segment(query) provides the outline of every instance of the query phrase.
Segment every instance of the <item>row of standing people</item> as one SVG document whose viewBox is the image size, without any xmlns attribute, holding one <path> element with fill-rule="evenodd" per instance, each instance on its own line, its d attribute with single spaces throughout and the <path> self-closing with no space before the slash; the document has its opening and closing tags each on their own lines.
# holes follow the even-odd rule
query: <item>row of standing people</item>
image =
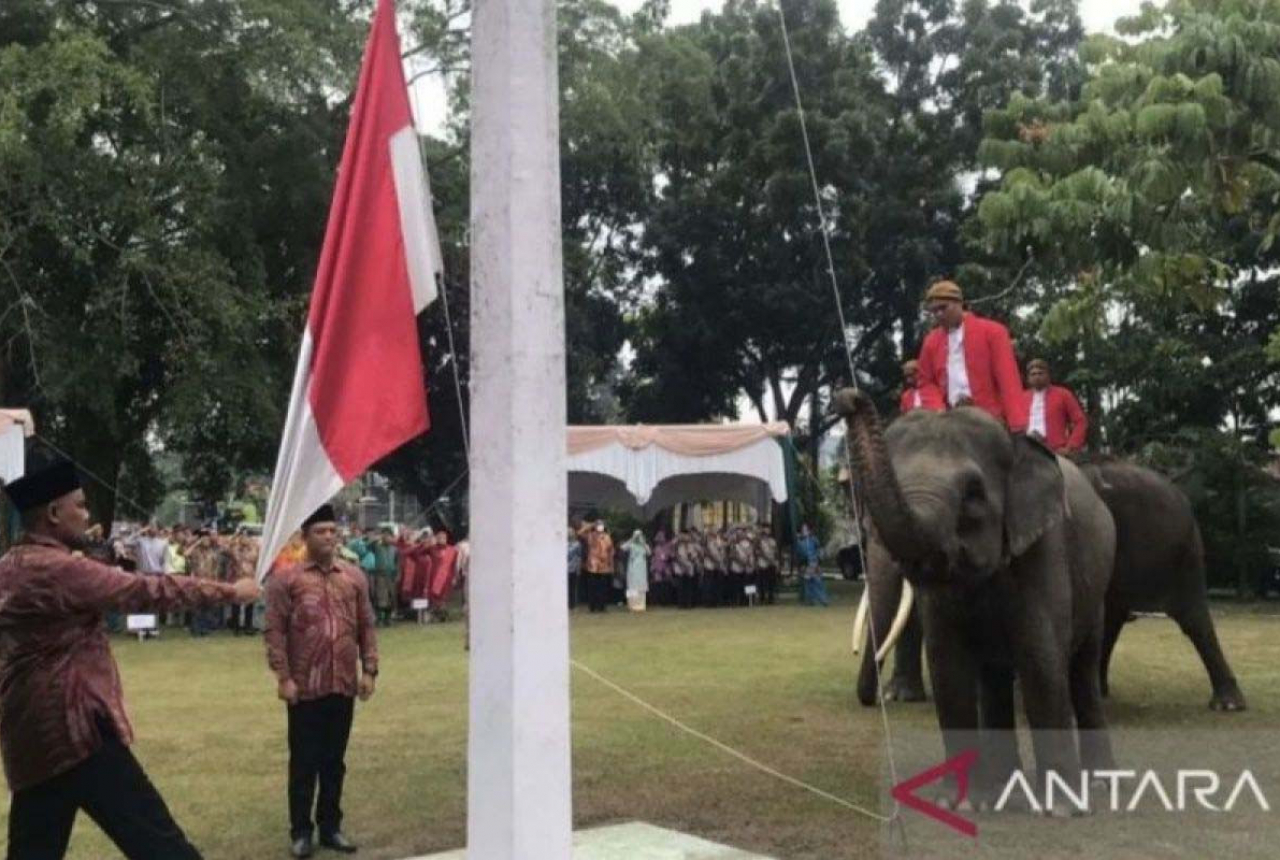
<svg viewBox="0 0 1280 860">
<path fill-rule="evenodd" d="M 617 547 L 602 520 L 569 531 L 568 554 L 569 608 L 577 606 L 580 576 L 584 576 L 590 612 L 605 611 L 616 578 L 623 587 L 630 610 L 644 611 L 649 602 L 680 607 L 745 605 L 752 590 L 763 603 L 775 603 L 781 574 L 777 541 L 766 527 L 743 525 L 705 531 L 689 527 L 669 539 L 663 530 L 658 531 L 651 546 L 639 529 L 622 545 Z"/>
<path fill-rule="evenodd" d="M 454 591 L 465 578 L 469 557 L 469 546 L 466 540 L 455 543 L 450 530 L 425 528 L 415 533 L 403 528 L 399 534 L 391 527 L 365 530 L 353 526 L 341 549 L 347 559 L 361 568 L 368 577 L 378 624 L 387 627 L 398 613 L 410 614 L 415 600 L 427 599 L 433 619 L 445 620 L 445 607 Z"/>
<path fill-rule="evenodd" d="M 211 528 L 194 529 L 183 526 L 164 528 L 151 524 L 140 528 L 123 530 L 108 542 L 103 539 L 101 526 L 93 526 L 87 536 L 87 553 L 101 561 L 147 576 L 170 574 L 217 582 L 231 583 L 254 577 L 259 555 L 259 539 L 246 533 L 222 534 Z M 238 635 L 255 633 L 260 625 L 261 603 L 254 604 L 208 607 L 176 613 L 159 612 L 157 620 L 160 626 L 181 623 L 196 637 L 202 637 L 221 627 L 228 627 Z M 118 616 L 111 618 L 111 628 L 118 629 L 120 620 Z"/>
</svg>

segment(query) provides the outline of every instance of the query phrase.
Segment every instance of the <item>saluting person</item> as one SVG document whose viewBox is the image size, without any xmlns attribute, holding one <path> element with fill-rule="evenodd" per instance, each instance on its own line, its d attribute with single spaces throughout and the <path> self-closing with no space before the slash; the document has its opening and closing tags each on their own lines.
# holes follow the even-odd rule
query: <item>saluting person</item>
<svg viewBox="0 0 1280 860">
<path fill-rule="evenodd" d="M 77 811 L 84 809 L 124 855 L 132 860 L 189 860 L 199 857 L 129 748 L 135 738 L 124 708 L 121 681 L 107 638 L 104 613 L 176 610 L 255 600 L 259 587 L 251 580 L 229 584 L 159 573 L 136 575 L 85 556 L 89 514 L 75 465 L 61 461 L 6 485 L 4 491 L 23 518 L 24 538 L 0 559 L 0 751 L 12 796 L 8 834 L 8 860 L 55 860 L 64 856 Z"/>
</svg>

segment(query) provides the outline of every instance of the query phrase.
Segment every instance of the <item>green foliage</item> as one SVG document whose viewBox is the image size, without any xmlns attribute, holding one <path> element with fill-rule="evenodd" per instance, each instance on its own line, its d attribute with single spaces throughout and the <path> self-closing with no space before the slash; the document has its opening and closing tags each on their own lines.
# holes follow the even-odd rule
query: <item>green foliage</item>
<svg viewBox="0 0 1280 860">
<path fill-rule="evenodd" d="M 640 42 L 639 71 L 652 104 L 651 134 L 660 182 L 656 203 L 644 222 L 642 275 L 655 292 L 635 320 L 636 363 L 624 397 L 632 419 L 686 422 L 733 415 L 744 395 L 758 414 L 787 421 L 807 439 L 810 458 L 834 419 L 821 413 L 831 388 L 849 382 L 844 340 L 848 336 L 860 370 L 858 383 L 874 391 L 886 407 L 896 399 L 901 352 L 915 353 L 922 333 L 919 298 L 930 279 L 955 272 L 964 259 L 959 230 L 970 203 L 960 177 L 975 166 L 983 113 L 1016 93 L 1070 95 L 1080 79 L 1072 54 L 1081 32 L 1074 2 L 1037 2 L 1029 12 L 1015 3 L 884 0 L 864 32 L 847 35 L 830 0 L 783 2 L 817 175 L 829 219 L 828 231 L 848 332 L 839 331 L 776 6 L 770 3 L 740 0 L 688 27 L 671 28 Z"/>
<path fill-rule="evenodd" d="M 271 457 L 308 277 L 317 246 L 344 111 L 326 98 L 335 86 L 347 87 L 361 29 L 347 3 L 294 0 L 231 0 L 184 6 L 136 3 L 93 4 L 17 0 L 0 11 L 0 198 L 0 262 L 10 311 L 0 321 L 0 337 L 6 345 L 0 377 L 4 397 L 35 407 L 45 432 L 143 509 L 155 504 L 163 490 L 150 459 L 161 444 L 188 459 L 197 492 L 215 495 L 236 468 Z M 95 483 L 89 493 L 98 515 L 109 522 L 116 495 Z"/>
<path fill-rule="evenodd" d="M 1230 3 L 1173 2 L 1149 6 L 1119 27 L 1123 38 L 1091 36 L 1079 53 L 1090 77 L 1077 99 L 1015 98 L 987 114 L 980 156 L 1000 181 L 983 195 L 969 235 L 994 264 L 1034 263 L 1023 287 L 1007 303 L 1019 311 L 1016 327 L 1020 344 L 1057 356 L 1059 375 L 1080 383 L 1106 443 L 1117 451 L 1134 451 L 1153 438 L 1168 438 L 1183 430 L 1211 433 L 1229 426 L 1256 453 L 1264 448 L 1280 398 L 1276 385 L 1280 307 L 1274 243 L 1280 194 L 1280 63 L 1280 6 L 1246 0 Z"/>
</svg>

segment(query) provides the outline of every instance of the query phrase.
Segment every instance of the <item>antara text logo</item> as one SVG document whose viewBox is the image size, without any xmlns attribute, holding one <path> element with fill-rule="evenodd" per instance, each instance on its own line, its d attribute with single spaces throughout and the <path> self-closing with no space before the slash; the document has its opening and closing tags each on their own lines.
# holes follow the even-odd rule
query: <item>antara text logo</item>
<svg viewBox="0 0 1280 860">
<path fill-rule="evenodd" d="M 1162 810 L 1169 813 L 1196 811 L 1228 813 L 1247 806 L 1266 812 L 1271 812 L 1270 802 L 1252 771 L 1246 769 L 1227 778 L 1215 771 L 1206 769 L 1181 769 L 1164 775 L 1153 769 L 1143 770 L 1111 770 L 1082 771 L 1077 780 L 1070 780 L 1060 774 L 1050 772 L 1040 792 L 1021 771 L 1014 772 L 1006 782 L 993 807 L 993 812 L 1001 812 L 1020 802 L 1035 813 L 1080 813 L 1108 809 L 1114 813 L 1130 813 Z M 897 801 L 966 836 L 977 838 L 978 827 L 973 821 L 916 794 L 920 788 L 954 774 L 956 783 L 955 802 L 957 806 L 968 797 L 969 771 L 979 758 L 978 750 L 968 750 L 895 786 L 890 793 Z"/>
</svg>

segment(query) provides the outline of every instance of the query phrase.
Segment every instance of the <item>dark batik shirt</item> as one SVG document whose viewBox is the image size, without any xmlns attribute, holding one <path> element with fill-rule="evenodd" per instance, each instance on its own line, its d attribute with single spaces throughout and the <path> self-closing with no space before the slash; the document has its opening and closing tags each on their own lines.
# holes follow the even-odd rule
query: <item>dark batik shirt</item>
<svg viewBox="0 0 1280 860">
<path fill-rule="evenodd" d="M 160 574 L 137 575 L 74 553 L 55 539 L 32 535 L 0 558 L 0 751 L 11 792 L 21 791 L 70 769 L 94 753 L 102 744 L 99 721 L 109 725 L 123 743 L 132 743 L 133 734 L 124 708 L 121 684 L 104 625 L 104 613 L 176 609 L 230 602 L 235 591 L 228 585 Z"/>
<path fill-rule="evenodd" d="M 273 574 L 267 585 L 266 640 L 269 667 L 279 680 L 292 679 L 298 687 L 300 700 L 312 700 L 335 694 L 350 697 L 356 696 L 359 664 L 367 671 L 376 673 L 378 661 L 374 615 L 369 595 L 368 580 L 358 568 L 336 559 L 327 573 L 314 561 L 286 567 Z"/>
</svg>

